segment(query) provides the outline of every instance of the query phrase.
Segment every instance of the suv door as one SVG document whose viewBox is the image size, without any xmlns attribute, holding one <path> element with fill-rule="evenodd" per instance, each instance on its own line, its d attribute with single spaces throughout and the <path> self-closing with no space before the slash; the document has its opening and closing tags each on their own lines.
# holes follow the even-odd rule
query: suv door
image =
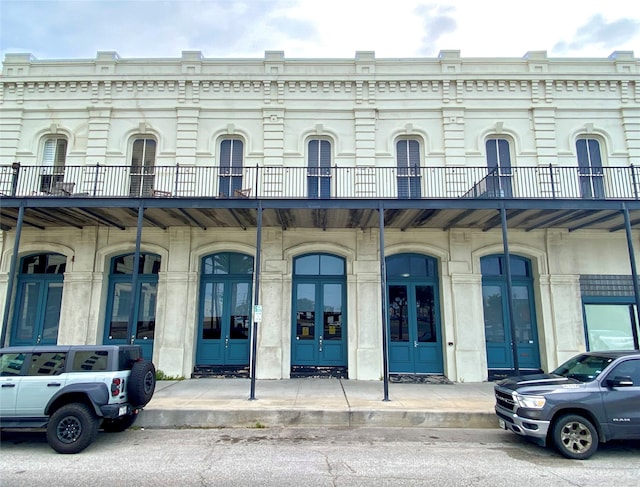
<svg viewBox="0 0 640 487">
<path fill-rule="evenodd" d="M 602 382 L 602 394 L 606 415 L 606 420 L 608 424 L 612 439 L 633 439 L 640 438 L 640 393 L 640 358 L 633 358 L 621 362 L 613 367 Z M 632 385 L 611 386 L 607 381 L 624 379 L 631 379 Z"/>
<path fill-rule="evenodd" d="M 6 419 L 15 416 L 15 409 L 19 386 L 22 379 L 22 374 L 26 361 L 26 354 L 18 352 L 3 352 L 0 356 L 0 419 Z"/>
<path fill-rule="evenodd" d="M 45 417 L 44 409 L 53 395 L 65 386 L 66 376 L 64 372 L 67 353 L 64 351 L 32 352 L 26 373 L 22 378 L 19 388 L 19 393 L 16 403 L 16 415 L 23 417 Z"/>
</svg>

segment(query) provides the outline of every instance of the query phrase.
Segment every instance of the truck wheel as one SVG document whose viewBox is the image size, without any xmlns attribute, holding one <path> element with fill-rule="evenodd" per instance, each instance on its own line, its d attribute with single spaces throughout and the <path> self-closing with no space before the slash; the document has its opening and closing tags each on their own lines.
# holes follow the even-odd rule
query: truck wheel
<svg viewBox="0 0 640 487">
<path fill-rule="evenodd" d="M 597 431 L 591 422 L 582 416 L 578 415 L 570 414 L 559 417 L 555 422 L 552 430 L 554 444 L 561 454 L 567 458 L 574 459 L 586 459 L 593 455 L 598 448 L 599 438 Z"/>
<path fill-rule="evenodd" d="M 134 363 L 129 378 L 127 388 L 128 399 L 131 404 L 136 407 L 143 407 L 150 401 L 154 393 L 156 382 L 156 371 L 152 362 L 143 360 Z"/>
<path fill-rule="evenodd" d="M 89 407 L 81 403 L 71 403 L 63 406 L 53 413 L 49 420 L 46 433 L 48 442 L 53 449 L 59 453 L 68 454 L 73 454 L 82 451 L 94 441 L 97 435 L 99 426 L 99 421 L 97 417 Z"/>
<path fill-rule="evenodd" d="M 118 433 L 124 431 L 134 424 L 138 416 L 137 414 L 130 414 L 114 419 L 105 419 L 102 424 L 102 427 L 105 432 L 112 433 Z"/>
</svg>

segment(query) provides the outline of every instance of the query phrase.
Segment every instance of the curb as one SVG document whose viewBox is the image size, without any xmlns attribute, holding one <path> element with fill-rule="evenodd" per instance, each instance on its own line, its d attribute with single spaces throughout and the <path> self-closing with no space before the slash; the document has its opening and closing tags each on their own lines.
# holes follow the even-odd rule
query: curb
<svg viewBox="0 0 640 487">
<path fill-rule="evenodd" d="M 495 413 L 486 411 L 468 412 L 359 410 L 320 410 L 298 409 L 274 410 L 270 409 L 258 410 L 253 409 L 239 410 L 165 409 L 150 409 L 142 411 L 136 423 L 138 427 L 166 429 L 177 428 L 247 428 L 266 427 L 270 428 L 283 427 L 340 427 L 344 428 L 377 427 L 451 428 L 498 428 L 498 423 Z"/>
</svg>

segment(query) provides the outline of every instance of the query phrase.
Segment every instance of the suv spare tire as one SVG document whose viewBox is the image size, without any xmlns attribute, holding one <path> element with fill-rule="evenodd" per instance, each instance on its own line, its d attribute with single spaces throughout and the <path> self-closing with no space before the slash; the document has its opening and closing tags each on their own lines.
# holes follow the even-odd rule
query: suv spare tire
<svg viewBox="0 0 640 487">
<path fill-rule="evenodd" d="M 133 406 L 138 407 L 143 407 L 150 401 L 154 393 L 156 382 L 156 371 L 152 362 L 145 360 L 134 362 L 129 378 L 127 388 L 128 399 Z"/>
</svg>

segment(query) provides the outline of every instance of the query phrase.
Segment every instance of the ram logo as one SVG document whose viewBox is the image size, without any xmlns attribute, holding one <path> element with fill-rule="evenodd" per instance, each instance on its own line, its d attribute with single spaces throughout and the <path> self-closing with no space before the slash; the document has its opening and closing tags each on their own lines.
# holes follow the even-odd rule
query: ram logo
<svg viewBox="0 0 640 487">
<path fill-rule="evenodd" d="M 631 419 L 629 418 L 613 418 L 613 422 L 631 422 Z"/>
</svg>

